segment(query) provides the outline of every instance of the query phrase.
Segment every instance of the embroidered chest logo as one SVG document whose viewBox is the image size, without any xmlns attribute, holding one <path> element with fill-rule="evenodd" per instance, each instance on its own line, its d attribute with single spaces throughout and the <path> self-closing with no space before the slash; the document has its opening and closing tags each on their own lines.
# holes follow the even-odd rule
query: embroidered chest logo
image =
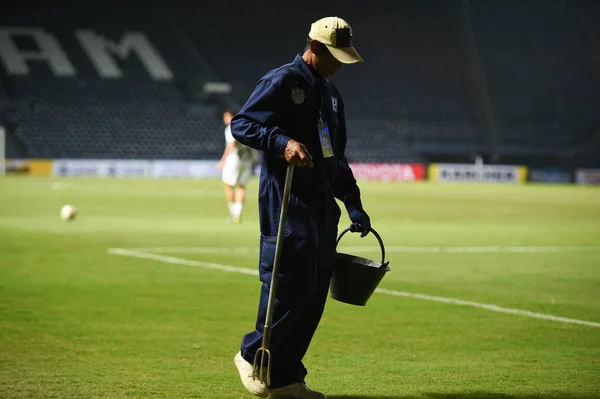
<svg viewBox="0 0 600 399">
<path fill-rule="evenodd" d="M 332 108 L 333 112 L 338 112 L 338 99 L 335 97 L 333 97 L 331 98 L 332 102 Z"/>
<path fill-rule="evenodd" d="M 305 100 L 305 95 L 304 91 L 301 88 L 297 87 L 293 89 L 292 90 L 291 95 L 292 101 L 296 104 L 302 104 Z"/>
</svg>

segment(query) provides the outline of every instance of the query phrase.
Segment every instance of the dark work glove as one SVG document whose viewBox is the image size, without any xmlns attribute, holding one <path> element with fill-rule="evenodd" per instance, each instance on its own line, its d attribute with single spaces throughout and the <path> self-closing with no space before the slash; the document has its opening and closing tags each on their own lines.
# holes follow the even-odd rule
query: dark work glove
<svg viewBox="0 0 600 399">
<path fill-rule="evenodd" d="M 371 228 L 370 219 L 366 212 L 362 210 L 356 209 L 352 209 L 349 213 L 349 217 L 352 222 L 349 228 L 350 232 L 361 232 L 360 238 L 365 237 L 369 232 Z"/>
</svg>

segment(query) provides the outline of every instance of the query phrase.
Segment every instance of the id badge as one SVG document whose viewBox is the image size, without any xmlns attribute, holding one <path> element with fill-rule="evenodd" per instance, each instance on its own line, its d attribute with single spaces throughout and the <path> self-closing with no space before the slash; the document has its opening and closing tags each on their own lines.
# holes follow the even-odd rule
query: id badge
<svg viewBox="0 0 600 399">
<path fill-rule="evenodd" d="M 326 158 L 332 157 L 334 154 L 331 142 L 329 130 L 327 124 L 323 122 L 318 122 L 318 128 L 323 157 Z"/>
</svg>

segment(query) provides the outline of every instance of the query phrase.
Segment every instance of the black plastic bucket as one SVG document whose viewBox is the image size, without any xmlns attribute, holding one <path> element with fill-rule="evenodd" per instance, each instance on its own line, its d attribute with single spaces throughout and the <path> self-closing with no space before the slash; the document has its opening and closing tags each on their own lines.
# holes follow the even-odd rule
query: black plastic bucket
<svg viewBox="0 0 600 399">
<path fill-rule="evenodd" d="M 340 253 L 336 254 L 330 286 L 330 293 L 332 298 L 338 301 L 349 304 L 360 306 L 365 306 L 371 296 L 384 276 L 390 269 L 388 266 L 389 262 L 385 262 L 385 251 L 383 243 L 378 233 L 373 229 L 370 230 L 377 239 L 381 247 L 382 259 L 381 263 L 368 259 L 356 256 Z M 336 247 L 343 236 L 350 230 L 346 229 L 337 237 Z"/>
</svg>

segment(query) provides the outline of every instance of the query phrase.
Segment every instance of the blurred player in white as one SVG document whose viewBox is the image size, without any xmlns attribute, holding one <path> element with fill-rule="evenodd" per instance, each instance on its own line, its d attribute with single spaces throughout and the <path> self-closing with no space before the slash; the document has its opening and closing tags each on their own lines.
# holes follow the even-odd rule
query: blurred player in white
<svg viewBox="0 0 600 399">
<path fill-rule="evenodd" d="M 231 217 L 232 223 L 239 223 L 241 220 L 242 211 L 245 198 L 245 188 L 252 175 L 252 170 L 255 158 L 255 150 L 240 143 L 235 140 L 231 132 L 230 123 L 236 111 L 232 110 L 226 110 L 223 114 L 223 121 L 225 125 L 225 136 L 226 146 L 221 159 L 218 164 L 218 168 L 222 171 L 222 180 L 224 184 L 225 193 Z"/>
</svg>

